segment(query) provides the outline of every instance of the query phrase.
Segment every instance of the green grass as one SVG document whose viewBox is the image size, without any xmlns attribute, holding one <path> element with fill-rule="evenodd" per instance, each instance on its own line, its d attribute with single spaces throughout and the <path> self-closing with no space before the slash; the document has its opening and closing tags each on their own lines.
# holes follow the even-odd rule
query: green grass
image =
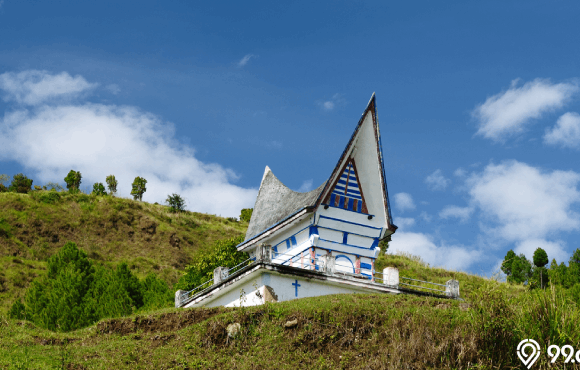
<svg viewBox="0 0 580 370">
<path fill-rule="evenodd" d="M 557 290 L 510 296 L 507 285 L 482 279 L 480 287 L 472 292 L 473 299 L 467 302 L 409 295 L 337 295 L 303 299 L 248 308 L 166 309 L 130 317 L 104 320 L 91 327 L 68 333 L 55 333 L 37 328 L 31 323 L 0 318 L 0 368 L 15 368 L 19 364 L 24 364 L 21 368 L 58 368 L 93 369 L 213 369 L 221 368 L 254 369 L 504 369 L 520 368 L 515 349 L 522 338 L 535 338 L 543 348 L 549 343 L 555 343 L 537 314 L 546 314 L 545 304 L 551 307 L 553 317 L 547 321 L 559 335 L 566 336 L 565 343 L 578 348 L 580 336 L 575 328 L 578 310 L 571 301 L 559 300 Z M 227 326 L 239 322 L 241 329 L 235 337 L 228 337 Z M 548 369 L 548 358 L 543 354 L 533 369 Z M 563 361 L 559 360 L 555 368 L 563 368 Z M 295 319 L 296 326 L 285 327 Z"/>
<path fill-rule="evenodd" d="M 141 279 L 153 271 L 171 285 L 177 282 L 185 266 L 201 253 L 207 252 L 217 240 L 245 234 L 247 222 L 233 222 L 221 217 L 193 212 L 186 212 L 178 214 L 170 213 L 168 207 L 109 196 L 99 197 L 80 193 L 76 194 L 50 191 L 34 191 L 28 194 L 0 193 L 0 276 L 0 314 L 7 312 L 14 301 L 22 296 L 32 277 L 41 273 L 46 266 L 45 261 L 68 241 L 73 241 L 82 249 L 86 251 L 91 259 L 114 265 L 124 260 Z M 13 257 L 18 259 L 23 264 L 11 263 Z"/>
</svg>

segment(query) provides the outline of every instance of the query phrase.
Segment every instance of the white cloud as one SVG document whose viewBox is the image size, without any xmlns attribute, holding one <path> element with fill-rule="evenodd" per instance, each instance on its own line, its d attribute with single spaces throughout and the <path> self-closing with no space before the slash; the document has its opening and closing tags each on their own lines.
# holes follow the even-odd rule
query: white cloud
<svg viewBox="0 0 580 370">
<path fill-rule="evenodd" d="M 17 73 L 7 72 L 0 75 L 0 89 L 5 91 L 4 101 L 14 101 L 21 104 L 36 105 L 58 98 L 70 98 L 75 96 L 98 85 L 87 82 L 83 77 L 78 75 L 73 77 L 66 72 L 53 75 L 46 71 L 30 70 Z"/>
<path fill-rule="evenodd" d="M 573 112 L 568 112 L 561 116 L 558 120 L 556 124 L 551 130 L 547 129 L 543 138 L 545 143 L 551 145 L 558 145 L 562 147 L 567 147 L 576 149 L 580 148 L 580 114 Z"/>
<path fill-rule="evenodd" d="M 80 188 L 91 187 L 94 182 L 104 182 L 107 175 L 114 174 L 119 182 L 120 196 L 129 197 L 132 181 L 138 175 L 148 180 L 144 201 L 164 203 L 168 194 L 177 193 L 186 199 L 188 209 L 227 216 L 238 216 L 240 209 L 252 207 L 257 193 L 257 189 L 247 189 L 232 184 L 238 177 L 233 171 L 216 164 L 203 163 L 195 158 L 193 149 L 175 142 L 172 125 L 164 122 L 158 117 L 134 107 L 95 104 L 65 105 L 43 105 L 30 111 L 22 109 L 7 113 L 0 121 L 0 160 L 15 160 L 34 172 L 35 183 L 60 182 L 71 169 L 79 170 L 84 177 Z"/>
<path fill-rule="evenodd" d="M 426 212 L 424 211 L 422 211 L 419 216 L 421 218 L 426 222 L 429 223 L 432 221 L 432 216 Z"/>
<path fill-rule="evenodd" d="M 326 101 L 323 101 L 318 103 L 322 108 L 323 110 L 330 111 L 334 110 L 337 106 L 344 105 L 346 102 L 342 94 L 337 93 L 332 96 L 332 98 Z"/>
<path fill-rule="evenodd" d="M 569 257 L 568 253 L 564 250 L 563 241 L 552 242 L 541 239 L 527 239 L 517 244 L 514 252 L 517 254 L 523 253 L 530 261 L 533 261 L 533 255 L 537 248 L 541 248 L 546 251 L 550 261 L 555 258 L 559 262 L 567 262 Z"/>
<path fill-rule="evenodd" d="M 446 178 L 443 175 L 441 170 L 439 168 L 435 171 L 425 179 L 425 181 L 429 186 L 432 190 L 445 190 L 448 185 L 450 184 L 451 180 Z"/>
<path fill-rule="evenodd" d="M 110 84 L 106 86 L 106 89 L 110 92 L 115 95 L 119 94 L 121 90 L 119 86 L 116 84 Z"/>
<path fill-rule="evenodd" d="M 543 113 L 562 107 L 578 89 L 578 85 L 571 83 L 552 84 L 549 80 L 536 79 L 517 88 L 517 80 L 513 81 L 509 89 L 490 97 L 482 104 L 476 107 L 472 113 L 473 117 L 479 122 L 479 128 L 477 134 L 496 141 L 502 141 L 507 137 L 522 132 L 525 126 L 531 119 L 540 117 Z"/>
<path fill-rule="evenodd" d="M 252 58 L 256 58 L 257 56 L 258 55 L 250 54 L 246 54 L 238 63 L 238 67 L 242 67 L 248 64 L 248 63 Z"/>
<path fill-rule="evenodd" d="M 517 161 L 507 161 L 498 165 L 490 164 L 480 173 L 471 175 L 466 182 L 471 199 L 470 204 L 477 206 L 482 210 L 486 224 L 482 224 L 482 228 L 486 235 L 503 238 L 507 242 L 521 242 L 527 240 L 532 236 L 539 239 L 565 231 L 579 230 L 580 226 L 580 215 L 571 208 L 580 201 L 580 193 L 577 188 L 580 178 L 580 174 L 570 171 L 556 171 L 546 172 Z"/>
<path fill-rule="evenodd" d="M 413 199 L 411 195 L 407 193 L 398 193 L 394 195 L 395 205 L 401 212 L 403 212 L 407 210 L 411 210 L 415 209 L 415 205 Z"/>
<path fill-rule="evenodd" d="M 415 219 L 413 218 L 409 218 L 399 217 L 395 220 L 395 224 L 398 226 L 399 230 L 399 234 L 401 230 L 403 231 L 408 229 L 412 227 L 415 223 Z"/>
<path fill-rule="evenodd" d="M 308 192 L 312 190 L 313 188 L 313 180 L 311 179 L 304 181 L 301 186 L 298 190 L 298 192 Z"/>
<path fill-rule="evenodd" d="M 468 221 L 474 208 L 468 207 L 462 207 L 451 205 L 445 207 L 441 212 L 440 210 L 439 216 L 444 219 L 453 218 L 457 218 L 463 223 Z"/>
<path fill-rule="evenodd" d="M 481 251 L 469 250 L 463 246 L 446 245 L 445 243 L 436 244 L 431 236 L 422 233 L 402 232 L 397 232 L 392 236 L 392 240 L 389 244 L 389 251 L 396 252 L 404 252 L 419 256 L 426 262 L 433 266 L 440 266 L 456 270 L 462 270 L 466 269 L 481 257 Z"/>
<path fill-rule="evenodd" d="M 459 177 L 461 178 L 466 176 L 467 175 L 467 171 L 466 170 L 462 168 L 459 168 L 454 171 L 454 176 Z"/>
</svg>

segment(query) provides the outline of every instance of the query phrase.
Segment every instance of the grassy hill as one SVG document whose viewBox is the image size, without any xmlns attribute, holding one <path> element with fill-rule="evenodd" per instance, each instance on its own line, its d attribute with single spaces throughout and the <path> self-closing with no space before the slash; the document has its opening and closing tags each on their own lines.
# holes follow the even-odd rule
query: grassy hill
<svg viewBox="0 0 580 370">
<path fill-rule="evenodd" d="M 128 263 L 132 271 L 142 278 L 150 272 L 154 272 L 170 284 L 175 283 L 184 267 L 198 254 L 206 252 L 217 240 L 245 234 L 247 223 L 212 215 L 190 212 L 174 214 L 166 206 L 113 197 L 49 191 L 35 191 L 28 194 L 0 193 L 0 313 L 6 312 L 14 300 L 21 297 L 32 279 L 41 274 L 46 267 L 46 260 L 68 241 L 73 241 L 93 259 L 113 265 L 123 261 Z"/>
<path fill-rule="evenodd" d="M 561 288 L 529 291 L 522 286 L 501 283 L 479 276 L 432 267 L 413 256 L 397 255 L 380 256 L 376 263 L 376 270 L 389 266 L 398 267 L 401 276 L 441 283 L 453 278 L 459 281 L 462 301 L 410 295 L 338 295 L 303 299 L 249 308 L 173 309 L 156 310 L 125 317 L 102 320 L 90 327 L 66 333 L 56 333 L 40 328 L 29 322 L 9 319 L 5 313 L 15 299 L 21 297 L 32 279 L 45 272 L 47 259 L 67 241 L 73 241 L 94 260 L 112 265 L 125 261 L 140 278 L 153 271 L 169 282 L 176 282 L 184 266 L 195 257 L 208 252 L 216 240 L 243 234 L 248 224 L 215 216 L 189 212 L 177 215 L 170 213 L 166 207 L 118 198 L 40 191 L 28 194 L 0 193 L 0 368 L 28 369 L 47 368 L 80 369 L 122 368 L 141 369 L 199 369 L 226 368 L 249 369 L 440 369 L 501 369 L 521 368 L 515 350 L 521 339 L 532 338 L 539 342 L 544 352 L 533 369 L 564 368 L 563 358 L 550 368 L 545 350 L 550 344 L 565 345 L 580 349 L 579 310 L 574 300 Z M 228 335 L 228 329 L 240 324 L 237 334 Z"/>
<path fill-rule="evenodd" d="M 521 368 L 514 349 L 523 338 L 535 338 L 545 350 L 549 344 L 569 344 L 577 348 L 580 343 L 577 322 L 580 317 L 576 305 L 557 289 L 527 293 L 523 288 L 467 274 L 431 268 L 416 258 L 405 256 L 381 256 L 380 264 L 398 266 L 402 275 L 420 277 L 433 281 L 444 281 L 453 276 L 460 281 L 465 301 L 460 301 L 413 295 L 336 295 L 297 300 L 248 308 L 229 308 L 165 309 L 128 317 L 102 320 L 91 327 L 67 333 L 56 333 L 35 327 L 32 323 L 0 317 L 0 368 L 135 369 L 216 369 L 221 368 L 254 369 L 503 369 Z M 563 368 L 562 358 L 553 368 L 548 365 L 549 358 L 543 354 L 534 369 Z M 228 335 L 228 327 L 239 326 L 237 334 Z"/>
</svg>

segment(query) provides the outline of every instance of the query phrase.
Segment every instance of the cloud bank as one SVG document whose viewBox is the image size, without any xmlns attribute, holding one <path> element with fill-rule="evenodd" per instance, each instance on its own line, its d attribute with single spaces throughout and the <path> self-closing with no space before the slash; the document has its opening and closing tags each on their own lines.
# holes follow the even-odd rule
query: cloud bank
<svg viewBox="0 0 580 370">
<path fill-rule="evenodd" d="M 25 109 L 19 108 L 7 113 L 0 121 L 0 159 L 17 161 L 35 173 L 35 183 L 52 181 L 61 182 L 71 168 L 80 171 L 83 176 L 82 190 L 96 182 L 105 182 L 105 176 L 114 174 L 119 182 L 120 196 L 128 197 L 133 179 L 138 175 L 148 180 L 144 201 L 164 203 L 168 194 L 177 193 L 186 199 L 188 209 L 227 216 L 238 216 L 241 209 L 252 207 L 257 193 L 257 189 L 246 189 L 233 184 L 238 177 L 233 171 L 216 164 L 209 164 L 196 160 L 193 149 L 179 144 L 174 138 L 173 126 L 157 116 L 134 107 L 85 103 L 81 104 L 46 104 Z M 73 78 L 64 72 L 58 75 L 51 75 L 46 72 L 20 73 L 15 80 L 21 84 L 1 85 L 12 101 L 34 102 L 39 103 L 60 94 L 77 94 L 91 87 L 80 75 Z M 50 85 L 51 80 L 56 86 Z"/>
<path fill-rule="evenodd" d="M 516 79 L 508 90 L 489 97 L 485 102 L 476 107 L 472 113 L 472 115 L 480 125 L 476 134 L 495 141 L 503 141 L 507 138 L 523 131 L 525 127 L 532 119 L 541 117 L 545 112 L 552 111 L 565 105 L 573 94 L 578 91 L 578 85 L 571 83 L 552 84 L 549 80 L 536 79 L 518 88 Z"/>
</svg>

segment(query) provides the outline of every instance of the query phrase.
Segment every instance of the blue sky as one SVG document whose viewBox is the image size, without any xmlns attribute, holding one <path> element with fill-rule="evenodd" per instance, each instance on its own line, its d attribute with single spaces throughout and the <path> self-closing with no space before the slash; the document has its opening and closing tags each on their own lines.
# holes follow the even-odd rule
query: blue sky
<svg viewBox="0 0 580 370">
<path fill-rule="evenodd" d="M 71 167 L 82 172 L 85 187 L 114 173 L 120 181 L 121 196 L 128 196 L 132 179 L 139 174 L 149 181 L 144 201 L 161 202 L 173 191 L 185 196 L 190 210 L 237 217 L 242 207 L 252 207 L 265 165 L 293 190 L 311 190 L 328 178 L 372 93 L 376 92 L 388 183 L 397 231 L 390 248 L 417 254 L 432 264 L 490 275 L 509 248 L 530 257 L 537 246 L 546 249 L 550 257 L 564 262 L 579 245 L 580 126 L 579 75 L 580 5 L 573 1 L 399 2 L 232 2 L 150 1 L 52 2 L 0 0 L 0 173 L 26 173 L 37 185 L 62 180 Z"/>
</svg>

